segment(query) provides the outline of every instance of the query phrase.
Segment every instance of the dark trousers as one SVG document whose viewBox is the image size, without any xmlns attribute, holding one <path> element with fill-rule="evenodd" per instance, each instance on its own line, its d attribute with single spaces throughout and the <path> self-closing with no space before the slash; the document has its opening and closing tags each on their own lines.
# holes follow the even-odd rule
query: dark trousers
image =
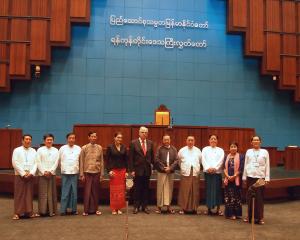
<svg viewBox="0 0 300 240">
<path fill-rule="evenodd" d="M 255 189 L 255 200 L 254 213 L 254 217 L 255 221 L 258 221 L 263 219 L 264 217 L 264 191 L 265 187 L 264 186 Z M 247 199 L 248 209 L 248 213 L 249 223 L 251 222 L 252 216 L 252 200 L 251 193 L 252 192 L 248 191 Z M 257 178 L 255 178 L 247 177 L 247 190 L 252 185 L 259 179 Z"/>
<path fill-rule="evenodd" d="M 134 195 L 133 193 L 134 201 L 134 206 L 135 208 L 139 208 L 142 207 L 143 209 L 147 207 L 149 194 L 149 190 L 150 176 L 136 176 L 134 179 Z"/>
</svg>

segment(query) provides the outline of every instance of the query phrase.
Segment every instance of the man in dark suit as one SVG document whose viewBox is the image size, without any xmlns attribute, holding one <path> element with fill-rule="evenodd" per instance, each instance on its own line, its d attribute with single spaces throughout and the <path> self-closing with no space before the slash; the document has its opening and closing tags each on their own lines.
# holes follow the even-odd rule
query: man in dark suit
<svg viewBox="0 0 300 240">
<path fill-rule="evenodd" d="M 149 189 L 150 177 L 152 173 L 152 165 L 154 162 L 154 155 L 153 142 L 147 139 L 148 133 L 148 129 L 142 126 L 139 130 L 139 138 L 131 142 L 130 149 L 130 153 L 129 164 L 131 173 L 134 178 L 134 208 L 133 213 L 137 214 L 141 207 L 144 212 L 148 214 L 151 213 L 147 207 L 149 194 Z"/>
</svg>

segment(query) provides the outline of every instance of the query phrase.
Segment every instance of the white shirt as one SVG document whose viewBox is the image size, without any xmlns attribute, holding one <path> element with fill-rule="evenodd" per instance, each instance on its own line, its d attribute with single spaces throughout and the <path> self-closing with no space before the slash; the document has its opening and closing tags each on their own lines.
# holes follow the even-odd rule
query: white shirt
<svg viewBox="0 0 300 240">
<path fill-rule="evenodd" d="M 194 146 L 191 149 L 186 146 L 182 148 L 181 148 L 178 153 L 178 157 L 180 165 L 181 170 L 181 174 L 184 176 L 190 176 L 190 172 L 192 166 L 193 168 L 193 176 L 198 176 L 200 172 L 201 156 L 201 150 L 198 148 Z"/>
<path fill-rule="evenodd" d="M 224 160 L 224 151 L 223 149 L 219 147 L 215 147 L 207 146 L 208 147 L 204 147 L 202 151 L 202 163 L 204 171 L 206 173 L 209 168 L 214 168 L 218 174 L 222 173 Z"/>
<path fill-rule="evenodd" d="M 263 149 L 256 150 L 252 149 L 248 149 L 245 156 L 245 163 L 244 167 L 243 180 L 246 180 L 247 177 L 258 178 L 263 178 L 267 181 L 270 181 L 270 165 L 269 154 L 267 150 Z"/>
<path fill-rule="evenodd" d="M 79 146 L 75 145 L 71 147 L 68 145 L 63 145 L 59 150 L 59 156 L 61 169 L 61 173 L 64 174 L 78 174 L 79 172 L 79 157 L 81 150 L 81 149 Z"/>
<path fill-rule="evenodd" d="M 58 166 L 59 158 L 59 154 L 58 149 L 54 147 L 48 148 L 45 146 L 41 147 L 37 150 L 37 165 L 39 172 L 39 176 L 43 176 L 45 172 L 46 171 L 47 171 L 51 172 L 52 176 L 56 174 L 56 170 Z"/>
<path fill-rule="evenodd" d="M 23 177 L 26 173 L 25 171 L 29 171 L 31 175 L 35 175 L 37 169 L 37 165 L 36 158 L 37 157 L 36 150 L 30 147 L 26 148 L 22 146 L 21 146 L 14 149 L 12 157 L 12 164 L 15 171 L 15 175 L 19 175 Z"/>
</svg>

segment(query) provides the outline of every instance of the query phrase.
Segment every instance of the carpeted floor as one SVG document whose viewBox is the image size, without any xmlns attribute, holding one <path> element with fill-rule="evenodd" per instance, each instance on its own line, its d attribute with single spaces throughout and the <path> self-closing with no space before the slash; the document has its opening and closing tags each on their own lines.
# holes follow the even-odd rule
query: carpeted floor
<svg viewBox="0 0 300 240">
<path fill-rule="evenodd" d="M 89 240 L 98 239 L 120 240 L 124 239 L 125 225 L 125 214 L 116 216 L 111 215 L 108 206 L 101 206 L 103 216 L 92 216 L 84 217 L 80 215 L 76 216 L 60 216 L 31 219 L 27 219 L 15 221 L 11 220 L 13 209 L 13 199 L 5 197 L 0 197 L 0 240 L 15 240 L 20 239 L 25 240 L 29 239 L 33 240 L 37 239 L 48 240 L 75 240 L 80 239 Z M 136 240 L 197 240 L 202 239 L 209 240 L 220 239 L 224 240 L 245 239 L 251 239 L 251 231 L 250 224 L 244 223 L 240 220 L 235 221 L 227 220 L 222 217 L 198 215 L 159 215 L 153 212 L 149 215 L 142 213 L 135 215 L 131 213 L 132 208 L 130 206 L 129 223 L 129 239 Z M 265 209 L 265 217 L 266 225 L 262 226 L 255 225 L 255 235 L 257 240 L 285 240 L 300 239 L 300 201 L 271 204 L 266 204 Z M 82 212 L 82 206 L 80 203 L 78 211 Z M 200 206 L 200 210 L 205 210 L 204 206 Z M 154 211 L 156 207 L 152 206 L 150 209 Z"/>
</svg>

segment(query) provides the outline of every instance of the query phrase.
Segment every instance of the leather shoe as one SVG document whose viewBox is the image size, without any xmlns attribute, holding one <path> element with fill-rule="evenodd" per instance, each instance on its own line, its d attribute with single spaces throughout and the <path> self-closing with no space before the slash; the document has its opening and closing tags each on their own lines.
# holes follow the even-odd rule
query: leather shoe
<svg viewBox="0 0 300 240">
<path fill-rule="evenodd" d="M 150 214 L 150 210 L 148 208 L 144 208 L 143 211 L 144 213 L 149 214 Z"/>
<path fill-rule="evenodd" d="M 137 209 L 139 208 L 134 208 L 133 210 L 133 214 L 137 214 L 139 210 Z"/>
</svg>

